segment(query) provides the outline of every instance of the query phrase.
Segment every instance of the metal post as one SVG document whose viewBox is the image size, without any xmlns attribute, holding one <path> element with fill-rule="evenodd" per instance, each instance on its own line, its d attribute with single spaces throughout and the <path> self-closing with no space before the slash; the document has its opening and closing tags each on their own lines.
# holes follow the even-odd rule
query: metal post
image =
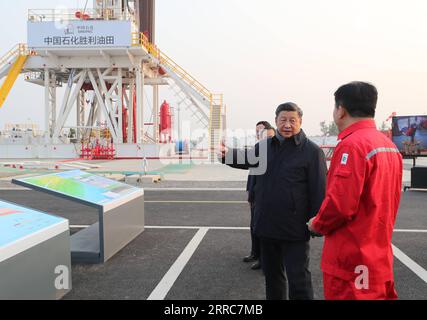
<svg viewBox="0 0 427 320">
<path fill-rule="evenodd" d="M 129 127 L 128 125 L 129 132 L 128 136 L 130 137 L 130 143 L 132 143 L 137 140 L 134 136 L 133 127 L 136 120 L 135 117 L 133 110 L 134 99 L 135 91 L 135 87 L 136 83 L 134 78 L 131 81 L 130 88 L 129 92 L 130 92 L 128 107 L 129 117 Z"/>
<path fill-rule="evenodd" d="M 85 91 L 81 89 L 78 99 L 76 100 L 77 114 L 77 122 L 76 135 L 77 141 L 81 141 L 83 134 L 81 133 L 85 131 L 80 127 L 85 126 Z"/>
<path fill-rule="evenodd" d="M 153 89 L 153 118 L 154 122 L 153 129 L 153 136 L 155 140 L 156 143 L 159 143 L 160 138 L 159 135 L 159 86 L 154 84 Z"/>
<path fill-rule="evenodd" d="M 56 119 L 57 115 L 56 113 L 57 109 L 56 96 L 56 79 L 57 79 L 55 74 L 52 74 L 50 81 L 50 90 L 51 118 L 52 123 L 51 126 L 51 134 L 53 134 L 54 129 L 56 126 Z"/>
<path fill-rule="evenodd" d="M 136 118 L 138 118 L 133 120 L 135 120 L 137 124 L 136 129 L 137 127 L 137 135 L 136 139 L 137 143 L 142 143 L 143 141 L 144 125 L 144 114 L 143 110 L 144 102 L 143 104 L 144 92 L 144 78 L 143 67 L 142 63 L 141 63 L 136 70 L 136 92 L 137 112 Z"/>
<path fill-rule="evenodd" d="M 177 106 L 177 125 L 178 133 L 177 131 L 178 139 L 178 143 L 181 143 L 182 138 L 181 133 L 181 115 L 180 117 L 181 108 L 179 104 Z"/>
<path fill-rule="evenodd" d="M 119 67 L 117 76 L 118 78 L 117 90 L 118 96 L 117 106 L 118 122 L 118 131 L 119 129 L 118 135 L 119 139 L 119 143 L 122 144 L 124 143 L 123 130 L 123 115 L 122 111 L 123 107 L 123 75 L 121 67 L 120 69 Z"/>
<path fill-rule="evenodd" d="M 81 107 L 81 97 L 79 97 L 76 101 L 76 123 L 77 121 L 76 128 L 76 137 L 79 142 L 80 140 L 80 127 L 85 124 L 80 122 L 81 116 L 80 117 Z"/>
<path fill-rule="evenodd" d="M 44 71 L 44 75 L 45 95 L 45 135 L 46 139 L 50 138 L 51 136 L 51 131 L 50 124 L 51 126 L 50 119 L 51 115 L 50 92 L 50 74 L 48 69 L 46 68 Z"/>
</svg>

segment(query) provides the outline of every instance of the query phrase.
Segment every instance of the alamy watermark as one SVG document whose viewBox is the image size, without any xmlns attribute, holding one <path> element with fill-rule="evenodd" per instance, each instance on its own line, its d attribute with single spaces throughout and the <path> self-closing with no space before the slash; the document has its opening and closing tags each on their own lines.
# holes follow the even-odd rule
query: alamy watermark
<svg viewBox="0 0 427 320">
<path fill-rule="evenodd" d="M 235 129 L 219 130 L 211 133 L 206 129 L 201 129 L 191 130 L 191 123 L 183 121 L 181 137 L 185 137 L 185 141 L 188 148 L 187 153 L 192 157 L 181 159 L 183 163 L 187 162 L 196 165 L 211 164 L 221 159 L 221 149 L 223 144 L 228 151 L 224 156 L 224 163 L 228 165 L 243 167 L 251 170 L 251 175 L 264 175 L 267 169 L 267 155 L 268 143 L 266 139 L 260 141 L 256 141 L 254 130 Z M 175 145 L 170 143 L 168 144 L 162 144 L 158 145 L 160 162 L 164 165 L 175 164 L 176 160 Z M 216 159 L 205 157 L 208 154 Z"/>
<path fill-rule="evenodd" d="M 363 265 L 360 265 L 355 268 L 355 274 L 356 274 L 360 275 L 356 277 L 355 282 L 355 288 L 358 290 L 368 290 L 369 288 L 369 269 L 367 266 Z"/>
<path fill-rule="evenodd" d="M 68 267 L 63 265 L 60 265 L 56 267 L 54 271 L 55 275 L 57 275 L 54 282 L 54 285 L 57 290 L 70 290 L 70 271 Z"/>
</svg>

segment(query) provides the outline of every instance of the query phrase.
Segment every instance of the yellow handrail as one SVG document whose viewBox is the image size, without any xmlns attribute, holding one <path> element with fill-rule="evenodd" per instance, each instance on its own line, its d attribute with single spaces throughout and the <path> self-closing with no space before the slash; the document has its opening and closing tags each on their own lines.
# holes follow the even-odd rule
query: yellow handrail
<svg viewBox="0 0 427 320">
<path fill-rule="evenodd" d="M 79 8 L 51 9 L 28 9 L 28 21 L 33 22 L 41 22 L 64 21 L 76 21 L 99 20 L 118 20 L 125 21 L 133 19 L 133 15 L 128 11 L 123 12 L 120 7 L 114 7 L 112 8 L 87 8 L 83 10 Z"/>
<path fill-rule="evenodd" d="M 18 50 L 18 53 L 17 58 L 15 61 L 12 65 L 5 80 L 1 86 L 0 89 L 0 108 L 1 108 L 10 92 L 15 82 L 22 70 L 28 58 L 28 56 L 23 54 L 20 54 Z"/>
<path fill-rule="evenodd" d="M 132 46 L 142 46 L 146 48 L 148 52 L 154 57 L 158 59 L 161 64 L 169 68 L 178 75 L 189 85 L 208 100 L 209 102 L 213 103 L 213 94 L 203 85 L 181 67 L 176 63 L 156 46 L 149 41 L 145 34 L 141 33 L 132 33 Z"/>
<path fill-rule="evenodd" d="M 0 68 L 4 67 L 6 64 L 10 63 L 12 59 L 18 56 L 27 56 L 31 54 L 33 54 L 32 53 L 28 51 L 28 48 L 26 44 L 19 44 L 14 47 L 5 55 L 1 58 L 0 59 Z"/>
<path fill-rule="evenodd" d="M 223 94 L 213 94 L 204 86 L 182 68 L 169 57 L 150 42 L 146 35 L 142 33 L 132 33 L 132 46 L 143 46 L 149 54 L 158 59 L 160 64 L 170 69 L 184 80 L 191 87 L 208 100 L 210 104 L 209 136 L 210 152 L 213 152 L 215 148 L 214 144 L 215 134 L 214 130 L 219 129 L 213 126 L 214 121 L 213 116 L 214 110 L 214 106 L 218 106 L 220 110 L 217 110 L 218 116 L 221 116 L 223 104 Z"/>
</svg>

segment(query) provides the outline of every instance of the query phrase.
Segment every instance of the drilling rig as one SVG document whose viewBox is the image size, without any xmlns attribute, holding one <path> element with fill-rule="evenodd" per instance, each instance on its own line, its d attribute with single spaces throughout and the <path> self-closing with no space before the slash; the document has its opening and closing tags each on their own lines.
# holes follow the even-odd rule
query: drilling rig
<svg viewBox="0 0 427 320">
<path fill-rule="evenodd" d="M 0 90 L 0 109 L 20 74 L 24 74 L 25 81 L 44 87 L 44 115 L 45 121 L 44 134 L 21 143 L 0 141 L 0 158 L 72 158 L 80 156 L 79 150 L 90 147 L 90 139 L 113 145 L 114 158 L 130 158 L 159 157 L 165 148 L 161 141 L 160 105 L 159 86 L 168 86 L 173 92 L 180 107 L 185 107 L 191 114 L 191 122 L 207 132 L 209 157 L 215 159 L 213 149 L 220 141 L 225 122 L 225 111 L 222 94 L 214 94 L 157 47 L 155 40 L 155 0 L 93 0 L 93 8 L 28 10 L 28 43 L 19 45 L 0 59 L 0 79 L 5 78 Z M 67 137 L 71 128 L 76 134 L 73 144 Z M 151 90 L 152 103 L 147 103 L 147 90 Z M 147 114 L 153 114 L 153 122 L 145 122 Z M 69 122 L 75 122 L 76 126 L 70 126 Z"/>
</svg>

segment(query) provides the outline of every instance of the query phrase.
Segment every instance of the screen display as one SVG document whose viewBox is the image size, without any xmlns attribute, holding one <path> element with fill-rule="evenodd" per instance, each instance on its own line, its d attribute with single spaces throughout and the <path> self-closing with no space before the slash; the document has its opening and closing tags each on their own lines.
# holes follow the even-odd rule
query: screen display
<svg viewBox="0 0 427 320">
<path fill-rule="evenodd" d="M 60 193 L 70 197 L 86 201 L 87 202 L 99 205 L 104 205 L 126 197 L 133 193 L 141 191 L 140 189 L 109 179 L 79 170 L 71 171 L 39 176 L 20 179 L 15 179 L 19 182 L 33 186 Z"/>
<path fill-rule="evenodd" d="M 427 116 L 400 116 L 393 118 L 392 131 L 392 137 L 393 141 L 401 152 L 402 154 L 410 156 L 427 156 Z"/>
<path fill-rule="evenodd" d="M 0 248 L 32 234 L 64 221 L 64 219 L 33 210 L 14 205 L 6 202 L 0 201 Z"/>
</svg>

